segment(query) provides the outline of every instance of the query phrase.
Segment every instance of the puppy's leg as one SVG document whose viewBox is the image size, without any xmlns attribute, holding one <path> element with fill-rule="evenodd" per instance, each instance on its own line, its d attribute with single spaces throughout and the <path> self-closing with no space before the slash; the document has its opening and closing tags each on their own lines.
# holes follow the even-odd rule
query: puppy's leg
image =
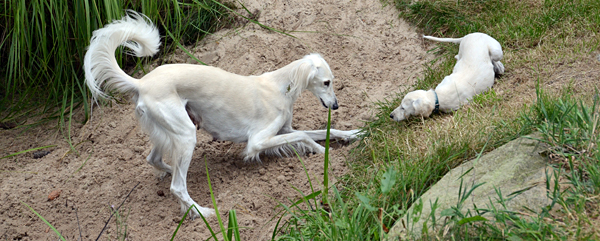
<svg viewBox="0 0 600 241">
<path fill-rule="evenodd" d="M 159 174 L 159 178 L 163 178 L 167 173 L 172 173 L 172 168 L 168 164 L 164 163 L 162 159 L 163 155 L 162 151 L 160 151 L 160 148 L 156 147 L 153 147 L 150 153 L 146 158 L 149 164 L 153 166 L 156 170 L 160 172 Z"/>
</svg>

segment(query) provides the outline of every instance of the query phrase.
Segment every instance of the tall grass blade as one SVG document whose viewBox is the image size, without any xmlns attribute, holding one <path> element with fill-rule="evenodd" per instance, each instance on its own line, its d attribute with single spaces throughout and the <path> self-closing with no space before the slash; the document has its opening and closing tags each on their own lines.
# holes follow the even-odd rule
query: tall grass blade
<svg viewBox="0 0 600 241">
<path fill-rule="evenodd" d="M 42 219 L 43 222 L 47 224 L 46 225 L 54 231 L 61 240 L 66 241 L 66 240 L 55 227 L 48 222 L 45 218 L 38 213 L 31 207 L 24 202 L 22 200 L 21 203 L 28 207 L 33 213 L 41 219 Z"/>
<path fill-rule="evenodd" d="M 215 212 L 221 230 L 223 234 L 223 237 L 225 241 L 229 241 L 229 240 L 226 234 L 226 230 L 223 224 L 220 213 L 219 213 L 216 201 L 213 190 L 211 184 L 210 178 L 208 170 L 208 166 L 206 158 L 205 159 L 205 169 L 206 171 L 208 184 L 211 198 Z"/>
<path fill-rule="evenodd" d="M 331 108 L 328 108 L 328 116 L 327 127 L 325 143 L 324 163 L 323 190 L 323 203 L 324 205 L 330 203 L 328 202 L 329 180 L 328 176 L 329 158 L 330 137 L 331 121 Z"/>
<path fill-rule="evenodd" d="M 233 240 L 232 238 L 235 238 L 236 241 L 241 241 L 240 236 L 238 223 L 236 213 L 237 212 L 233 209 L 229 211 L 229 217 L 227 233 L 228 240 L 234 241 Z"/>
<path fill-rule="evenodd" d="M 57 145 L 50 145 L 46 146 L 38 147 L 22 151 L 7 155 L 8 156 L 0 157 L 0 159 L 2 159 L 7 158 L 21 154 L 25 153 L 42 149 L 54 147 Z"/>
</svg>

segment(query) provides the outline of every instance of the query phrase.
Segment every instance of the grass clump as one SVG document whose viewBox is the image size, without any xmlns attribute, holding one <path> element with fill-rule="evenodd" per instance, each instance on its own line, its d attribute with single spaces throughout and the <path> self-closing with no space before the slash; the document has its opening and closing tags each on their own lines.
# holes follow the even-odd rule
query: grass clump
<svg viewBox="0 0 600 241">
<path fill-rule="evenodd" d="M 127 0 L 91 1 L 87 0 L 70 2 L 53 0 L 49 1 L 37 0 L 29 1 L 4 1 L 0 6 L 6 12 L 0 16 L 2 28 L 0 44 L 0 123 L 8 122 L 20 124 L 24 123 L 26 118 L 40 115 L 64 118 L 75 109 L 82 107 L 86 118 L 89 112 L 87 87 L 84 86 L 82 63 L 85 52 L 93 31 L 114 20 L 122 17 L 125 9 L 132 9 L 144 13 L 159 27 L 162 35 L 168 36 L 163 39 L 163 51 L 171 51 L 179 44 L 191 44 L 219 26 L 219 22 L 227 15 L 221 4 L 213 0 L 185 1 L 135 1 Z M 116 54 L 125 69 L 136 66 L 136 60 Z"/>
</svg>

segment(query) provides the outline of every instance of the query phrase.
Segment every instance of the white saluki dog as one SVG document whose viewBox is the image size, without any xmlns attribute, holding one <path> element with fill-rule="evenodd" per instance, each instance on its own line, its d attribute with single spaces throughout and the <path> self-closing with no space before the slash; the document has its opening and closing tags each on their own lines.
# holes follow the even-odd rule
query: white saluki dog
<svg viewBox="0 0 600 241">
<path fill-rule="evenodd" d="M 504 66 L 500 61 L 503 56 L 502 48 L 498 41 L 486 34 L 482 33 L 472 33 L 460 38 L 437 38 L 429 36 L 423 36 L 424 38 L 441 42 L 449 42 L 459 44 L 459 53 L 455 56 L 457 62 L 451 75 L 446 76 L 440 84 L 433 90 L 418 90 L 408 93 L 403 99 L 400 106 L 395 109 L 390 115 L 393 120 L 400 121 L 407 119 L 411 116 L 416 116 L 429 117 L 432 113 L 436 113 L 440 111 L 448 113 L 454 111 L 471 100 L 474 96 L 484 92 L 491 88 L 494 83 L 495 74 L 500 75 L 504 73 Z"/>
<path fill-rule="evenodd" d="M 136 56 L 150 56 L 156 53 L 160 45 L 159 32 L 146 16 L 130 11 L 128 15 L 107 25 L 103 28 L 94 31 L 84 61 L 86 82 L 94 98 L 107 96 L 101 89 L 115 90 L 122 93 L 131 93 L 136 106 L 135 113 L 143 129 L 148 132 L 153 147 L 146 161 L 161 172 L 172 174 L 171 191 L 180 201 L 182 213 L 194 204 L 205 217 L 213 214 L 213 209 L 201 207 L 189 196 L 186 185 L 186 177 L 196 142 L 196 127 L 206 130 L 214 139 L 248 143 L 243 154 L 245 160 L 259 159 L 259 154 L 264 153 L 279 155 L 292 155 L 290 145 L 300 152 L 310 152 L 323 153 L 325 148 L 314 141 L 326 139 L 326 130 L 306 131 L 299 131 L 292 129 L 293 104 L 303 90 L 308 90 L 318 97 L 325 108 L 338 109 L 338 104 L 333 89 L 333 75 L 326 61 L 319 54 L 311 54 L 280 69 L 257 76 L 240 76 L 215 67 L 185 64 L 174 64 L 160 66 L 140 79 L 136 79 L 128 75 L 119 67 L 115 58 L 115 50 L 121 45 L 130 48 Z M 356 138 L 358 130 L 345 131 L 331 130 L 331 139 L 351 140 Z M 163 154 L 171 159 L 171 166 L 162 162 Z M 200 216 L 193 208 L 192 218 Z"/>
</svg>

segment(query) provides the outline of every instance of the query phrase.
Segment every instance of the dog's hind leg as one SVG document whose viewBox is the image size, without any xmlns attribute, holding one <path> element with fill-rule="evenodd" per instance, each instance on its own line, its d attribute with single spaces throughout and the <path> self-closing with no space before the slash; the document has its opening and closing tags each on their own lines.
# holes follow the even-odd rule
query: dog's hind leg
<svg viewBox="0 0 600 241">
<path fill-rule="evenodd" d="M 153 147 L 150 153 L 146 158 L 149 164 L 156 168 L 160 172 L 159 176 L 161 179 L 168 173 L 172 173 L 172 168 L 168 164 L 164 163 L 162 158 L 163 154 L 161 150 L 163 148 L 159 148 L 155 146 L 156 147 Z"/>
<path fill-rule="evenodd" d="M 504 73 L 504 69 L 505 71 L 503 64 L 499 61 L 495 61 L 497 62 L 492 61 L 493 66 L 495 75 L 497 76 L 505 74 Z"/>
<path fill-rule="evenodd" d="M 145 113 L 148 118 L 143 121 L 149 128 L 152 142 L 155 146 L 149 157 L 149 161 L 159 166 L 163 164 L 161 159 L 162 153 L 168 153 L 171 160 L 172 181 L 170 188 L 171 192 L 177 197 L 180 203 L 182 212 L 186 212 L 193 204 L 199 211 L 192 209 L 190 217 L 193 218 L 199 217 L 200 212 L 205 217 L 215 213 L 212 209 L 199 206 L 190 196 L 187 190 L 187 173 L 193 154 L 196 143 L 196 128 L 185 109 L 184 103 L 178 98 L 170 98 L 172 99 L 151 100 L 147 99 L 142 101 L 145 103 Z"/>
<path fill-rule="evenodd" d="M 504 74 L 504 67 L 502 63 L 499 61 L 503 58 L 503 54 L 502 49 L 500 45 L 496 40 L 495 42 L 489 45 L 488 46 L 490 57 L 491 60 L 493 65 L 494 71 L 496 75 L 500 75 Z"/>
</svg>

